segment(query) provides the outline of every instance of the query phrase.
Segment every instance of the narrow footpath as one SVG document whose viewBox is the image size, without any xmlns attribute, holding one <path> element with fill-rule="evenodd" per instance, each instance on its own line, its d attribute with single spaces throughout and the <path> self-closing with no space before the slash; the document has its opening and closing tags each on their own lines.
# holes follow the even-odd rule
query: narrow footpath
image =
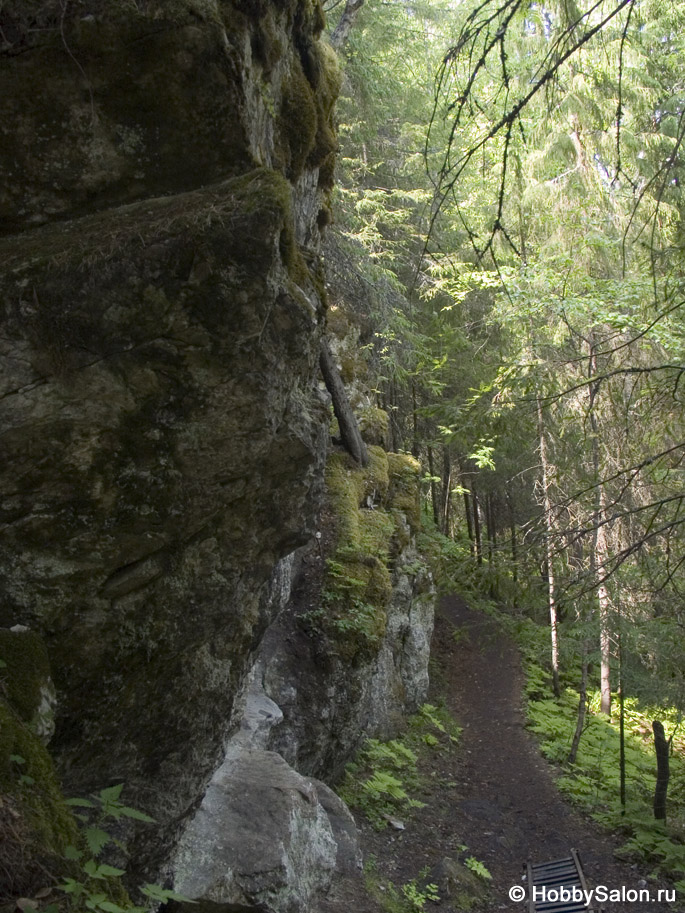
<svg viewBox="0 0 685 913">
<path fill-rule="evenodd" d="M 521 701 L 523 677 L 516 647 L 490 618 L 470 610 L 461 598 L 455 595 L 442 599 L 433 642 L 432 701 L 441 697 L 464 730 L 457 751 L 436 753 L 427 772 L 429 787 L 419 798 L 427 804 L 408 819 L 405 830 L 376 832 L 361 821 L 365 856 L 374 855 L 379 875 L 401 885 L 416 878 L 421 871 L 428 871 L 427 881 L 445 874 L 445 859 L 458 860 L 470 855 L 486 865 L 493 878 L 480 910 L 527 913 L 527 903 L 512 903 L 508 889 L 521 882 L 522 865 L 526 859 L 542 861 L 568 856 L 572 847 L 580 851 L 589 887 L 606 886 L 609 890 L 645 888 L 641 869 L 614 861 L 612 837 L 571 807 L 555 788 L 555 770 L 540 755 L 534 738 L 525 728 Z M 605 903 L 607 913 L 685 913 L 681 903 L 672 904 L 653 902 Z M 440 903 L 426 902 L 426 909 L 442 913 L 464 913 L 454 897 L 442 896 Z M 357 913 L 370 913 L 380 908 L 367 900 L 354 906 Z"/>
</svg>

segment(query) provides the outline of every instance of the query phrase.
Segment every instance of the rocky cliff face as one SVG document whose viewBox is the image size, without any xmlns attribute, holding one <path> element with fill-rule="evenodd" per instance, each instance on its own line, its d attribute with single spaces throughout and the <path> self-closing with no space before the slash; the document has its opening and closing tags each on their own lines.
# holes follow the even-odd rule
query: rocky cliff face
<svg viewBox="0 0 685 913">
<path fill-rule="evenodd" d="M 315 776 L 334 777 L 365 731 L 387 732 L 425 690 L 431 595 L 414 563 L 409 526 L 416 521 L 418 480 L 404 457 L 375 456 L 381 479 L 350 471 L 336 524 L 363 510 L 353 524 L 376 542 L 369 555 L 348 556 L 368 589 L 363 627 L 348 634 L 341 614 L 334 631 L 317 631 L 292 607 L 276 620 L 290 596 L 294 552 L 313 538 L 322 501 L 329 415 L 317 373 L 325 307 L 319 242 L 332 181 L 335 140 L 330 119 L 339 79 L 334 56 L 323 40 L 320 0 L 5 0 L 0 7 L 0 169 L 7 178 L 0 193 L 0 499 L 0 659 L 31 647 L 35 660 L 5 662 L 13 687 L 0 689 L 0 789 L 13 816 L 24 811 L 27 834 L 43 814 L 48 779 L 51 822 L 45 853 L 58 854 L 76 837 L 39 736 L 47 740 L 71 795 L 125 782 L 124 801 L 153 815 L 157 823 L 131 836 L 132 867 L 158 878 L 170 874 L 182 891 L 227 909 L 307 910 L 328 887 L 334 874 L 357 871 L 354 825 L 344 805 Z M 14 884 L 25 897 L 40 876 L 42 860 Z M 16 786 L 24 775 L 42 784 L 37 802 Z M 251 726 L 266 705 L 282 726 Z M 301 648 L 316 669 L 309 679 L 297 663 Z M 30 666 L 32 677 L 22 695 L 20 670 Z"/>
<path fill-rule="evenodd" d="M 22 624 L 41 634 L 47 644 L 59 700 L 54 743 L 72 792 L 124 779 L 130 802 L 151 811 L 164 831 L 183 817 L 218 764 L 257 644 L 270 619 L 266 592 L 275 563 L 310 537 L 321 489 L 327 419 L 316 381 L 323 313 L 317 222 L 332 175 L 333 135 L 329 121 L 337 83 L 336 65 L 319 37 L 323 22 L 319 2 L 295 0 L 272 3 L 177 0 L 173 2 L 3 2 L 0 23 L 5 44 L 0 54 L 0 168 L 6 177 L 2 197 L 2 335 L 0 339 L 0 508 L 2 519 L 0 625 Z"/>
</svg>

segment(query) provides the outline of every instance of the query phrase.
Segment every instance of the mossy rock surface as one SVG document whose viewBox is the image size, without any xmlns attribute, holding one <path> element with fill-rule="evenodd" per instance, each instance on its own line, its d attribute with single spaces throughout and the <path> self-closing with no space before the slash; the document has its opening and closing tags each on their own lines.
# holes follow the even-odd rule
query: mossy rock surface
<svg viewBox="0 0 685 913">
<path fill-rule="evenodd" d="M 46 748 L 21 717 L 16 708 L 5 699 L 0 697 L 0 835 L 0 868 L 7 876 L 0 879 L 0 903 L 30 895 L 41 888 L 51 887 L 55 878 L 60 879 L 71 873 L 64 855 L 67 846 L 78 844 L 80 838 L 76 823 L 65 801 L 52 759 Z M 26 693 L 15 687 L 12 693 L 20 695 L 20 702 L 26 707 Z"/>
<path fill-rule="evenodd" d="M 388 499 L 390 506 L 403 512 L 412 530 L 416 535 L 421 528 L 420 502 L 420 463 L 412 455 L 397 453 L 388 453 L 389 486 Z"/>
<path fill-rule="evenodd" d="M 331 112 L 340 77 L 335 56 L 322 42 L 323 12 L 319 0 L 0 0 L 0 169 L 6 178 L 0 191 L 0 285 L 7 345 L 2 367 L 3 483 L 2 523 L 0 625 L 26 624 L 45 636 L 60 697 L 60 721 L 52 743 L 73 794 L 83 795 L 121 777 L 133 804 L 158 818 L 155 837 L 135 836 L 131 864 L 161 867 L 186 813 L 193 808 L 222 750 L 256 648 L 275 611 L 267 596 L 274 566 L 311 537 L 322 495 L 326 415 L 315 389 L 325 302 L 317 222 L 332 175 L 335 142 Z M 41 762 L 29 739 L 38 693 L 37 683 L 18 684 L 13 666 L 11 702 L 3 710 L 19 722 L 6 732 L 4 775 L 30 786 L 8 755 L 22 756 L 37 772 Z M 383 569 L 372 572 L 373 586 L 382 589 Z M 43 668 L 38 654 L 25 661 L 34 669 Z"/>
<path fill-rule="evenodd" d="M 36 731 L 41 729 L 37 722 L 50 672 L 47 650 L 41 638 L 33 631 L 0 629 L 0 743 L 0 835 L 0 871 L 9 873 L 5 885 L 0 877 L 0 901 L 18 896 L 35 887 L 45 887 L 48 873 L 62 872 L 64 868 L 63 854 L 67 846 L 78 842 L 78 830 L 73 816 L 65 803 L 52 759 Z"/>
<path fill-rule="evenodd" d="M 378 445 L 382 447 L 386 445 L 388 439 L 389 425 L 389 416 L 387 412 L 379 407 L 370 406 L 360 410 L 358 415 L 360 431 L 365 442 L 370 445 Z"/>
<path fill-rule="evenodd" d="M 337 525 L 336 547 L 329 560 L 324 590 L 322 620 L 324 630 L 335 642 L 340 653 L 347 659 L 379 650 L 387 621 L 387 611 L 392 594 L 391 556 L 398 553 L 405 542 L 398 544 L 398 536 L 418 524 L 418 461 L 405 455 L 388 453 L 380 446 L 372 445 L 369 449 L 369 463 L 363 469 L 345 453 L 333 453 L 328 460 L 326 479 L 330 508 Z"/>
<path fill-rule="evenodd" d="M 4 664 L 0 669 L 0 681 L 4 695 L 24 723 L 31 724 L 40 710 L 44 697 L 46 685 L 50 680 L 50 666 L 46 647 L 41 637 L 32 631 L 14 631 L 0 627 L 0 660 Z"/>
<path fill-rule="evenodd" d="M 3 501 L 0 570 L 4 588 L 0 625 L 23 623 L 46 635 L 62 716 L 54 740 L 74 793 L 81 796 L 119 776 L 131 790 L 131 803 L 161 820 L 155 851 L 195 800 L 222 745 L 255 646 L 271 618 L 259 603 L 275 563 L 308 540 L 321 494 L 326 433 L 324 408 L 315 391 L 322 307 L 302 263 L 295 237 L 291 183 L 274 169 L 256 169 L 210 187 L 136 203 L 0 239 L 5 328 L 12 350 L 4 364 L 13 374 L 2 402 L 4 486 L 14 494 Z M 22 309 L 27 284 L 32 290 L 31 307 Z"/>
<path fill-rule="evenodd" d="M 319 169 L 319 188 L 330 191 L 337 142 L 333 122 L 333 107 L 341 82 L 336 55 L 320 36 L 324 20 L 319 2 L 288 0 L 279 4 L 222 0 L 72 0 L 66 4 L 57 0 L 8 0 L 0 5 L 0 168 L 7 178 L 0 194 L 0 217 L 4 231 L 12 232 L 161 194 L 178 193 L 226 179 L 259 165 L 281 167 L 295 181 L 305 168 Z"/>
</svg>

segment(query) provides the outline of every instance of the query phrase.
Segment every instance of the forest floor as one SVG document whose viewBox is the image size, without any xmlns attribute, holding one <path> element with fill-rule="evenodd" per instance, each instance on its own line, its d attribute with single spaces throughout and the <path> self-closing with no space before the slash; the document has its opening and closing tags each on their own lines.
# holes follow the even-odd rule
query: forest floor
<svg viewBox="0 0 685 913">
<path fill-rule="evenodd" d="M 360 812 L 354 811 L 362 836 L 364 859 L 373 859 L 374 881 L 386 888 L 376 892 L 389 897 L 388 881 L 399 887 L 418 879 L 418 887 L 431 882 L 438 884 L 441 902 L 425 901 L 426 913 L 465 913 L 470 907 L 453 875 L 454 863 L 474 856 L 492 875 L 491 883 L 483 880 L 477 910 L 527 913 L 527 902 L 515 903 L 509 899 L 509 888 L 521 883 L 522 865 L 527 859 L 540 862 L 568 856 L 572 847 L 580 852 L 589 888 L 605 885 L 609 891 L 645 888 L 644 873 L 638 867 L 615 861 L 613 837 L 570 806 L 555 786 L 555 769 L 541 757 L 534 738 L 526 729 L 522 703 L 523 676 L 516 647 L 491 618 L 470 610 L 458 595 L 443 598 L 437 615 L 433 644 L 431 703 L 444 702 L 463 730 L 456 749 L 428 752 L 420 765 L 426 785 L 418 797 L 425 805 L 402 820 L 406 829 L 375 831 Z M 683 905 L 655 901 L 649 902 L 606 902 L 605 913 L 684 913 Z M 343 904 L 325 908 L 342 913 L 377 913 L 394 907 L 364 897 L 347 895 Z M 653 899 L 659 886 L 649 885 Z"/>
</svg>

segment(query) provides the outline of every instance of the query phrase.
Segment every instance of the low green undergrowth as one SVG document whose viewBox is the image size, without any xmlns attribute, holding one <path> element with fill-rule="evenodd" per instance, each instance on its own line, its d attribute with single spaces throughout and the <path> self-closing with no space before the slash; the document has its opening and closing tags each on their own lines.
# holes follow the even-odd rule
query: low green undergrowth
<svg viewBox="0 0 685 913">
<path fill-rule="evenodd" d="M 539 739 L 542 754 L 563 769 L 557 785 L 563 794 L 624 840 L 616 855 L 631 861 L 643 861 L 652 865 L 652 876 L 665 875 L 678 881 L 677 887 L 685 892 L 685 756 L 678 714 L 674 709 L 652 706 L 630 697 L 624 700 L 626 804 L 622 806 L 620 800 L 620 741 L 617 696 L 614 701 L 614 718 L 599 713 L 599 690 L 589 688 L 587 712 L 575 764 L 569 764 L 568 758 L 576 725 L 579 697 L 576 689 L 569 686 L 578 673 L 570 655 L 562 672 L 562 692 L 557 700 L 552 694 L 550 673 L 547 667 L 549 630 L 529 620 L 504 616 L 504 624 L 520 645 L 526 675 L 525 690 L 529 726 Z M 663 721 L 667 736 L 674 735 L 670 761 L 671 774 L 668 798 L 668 823 L 654 820 L 652 807 L 657 769 L 651 721 L 656 719 Z"/>
<path fill-rule="evenodd" d="M 527 710 L 530 727 L 539 737 L 541 751 L 546 758 L 562 765 L 563 773 L 558 782 L 559 789 L 572 801 L 584 807 L 595 819 L 627 839 L 616 854 L 627 859 L 644 859 L 652 865 L 654 875 L 663 874 L 682 880 L 685 876 L 685 803 L 684 784 L 685 764 L 681 751 L 673 751 L 671 757 L 671 788 L 669 792 L 669 823 L 655 820 L 651 811 L 656 777 L 656 765 L 650 721 L 657 718 L 663 720 L 668 734 L 676 725 L 662 708 L 642 707 L 636 699 L 625 699 L 625 739 L 626 805 L 621 806 L 619 759 L 620 747 L 619 722 L 593 711 L 599 699 L 599 692 L 591 692 L 587 716 L 575 764 L 567 761 L 576 723 L 578 696 L 572 689 L 565 689 L 558 700 L 551 697 L 528 700 Z M 528 693 L 538 694 L 545 671 L 534 665 L 528 667 Z"/>
<path fill-rule="evenodd" d="M 419 711 L 409 719 L 405 733 L 399 738 L 384 742 L 371 738 L 347 767 L 345 778 L 340 788 L 340 795 L 350 805 L 362 811 L 376 829 L 382 829 L 423 804 L 416 797 L 422 786 L 423 780 L 419 762 L 422 751 L 447 751 L 457 742 L 460 730 L 445 708 L 425 703 Z"/>
<path fill-rule="evenodd" d="M 399 738 L 383 742 L 375 739 L 369 739 L 353 761 L 347 765 L 345 778 L 339 790 L 341 797 L 352 807 L 362 812 L 376 829 L 381 830 L 390 825 L 400 829 L 404 828 L 404 821 L 414 810 L 425 805 L 417 797 L 427 780 L 422 773 L 422 761 L 433 752 L 451 751 L 457 742 L 461 731 L 445 707 L 426 703 L 407 722 L 406 730 Z M 424 913 L 427 903 L 440 901 L 437 885 L 427 880 L 427 870 L 419 872 L 417 877 L 399 886 L 379 875 L 375 860 L 372 856 L 365 865 L 365 877 L 367 892 L 389 913 Z"/>
<path fill-rule="evenodd" d="M 437 885 L 426 881 L 428 872 L 425 868 L 419 873 L 418 877 L 407 882 L 398 888 L 392 881 L 381 878 L 378 872 L 375 857 L 370 857 L 366 863 L 364 871 L 366 888 L 370 895 L 378 902 L 387 913 L 425 913 L 427 902 L 440 903 L 440 898 Z"/>
<path fill-rule="evenodd" d="M 74 817 L 80 824 L 80 831 L 75 842 L 67 845 L 63 854 L 62 877 L 55 886 L 38 891 L 35 898 L 25 898 L 21 909 L 26 913 L 138 913 L 149 913 L 150 909 L 170 900 L 193 902 L 182 895 L 156 884 L 144 884 L 139 890 L 142 904 L 133 903 L 121 881 L 126 871 L 108 863 L 103 857 L 114 846 L 124 855 L 127 849 L 113 834 L 115 823 L 125 818 L 153 824 L 153 819 L 138 810 L 125 805 L 120 800 L 123 784 L 104 789 L 88 798 L 67 799 L 65 803 L 75 809 Z"/>
</svg>

